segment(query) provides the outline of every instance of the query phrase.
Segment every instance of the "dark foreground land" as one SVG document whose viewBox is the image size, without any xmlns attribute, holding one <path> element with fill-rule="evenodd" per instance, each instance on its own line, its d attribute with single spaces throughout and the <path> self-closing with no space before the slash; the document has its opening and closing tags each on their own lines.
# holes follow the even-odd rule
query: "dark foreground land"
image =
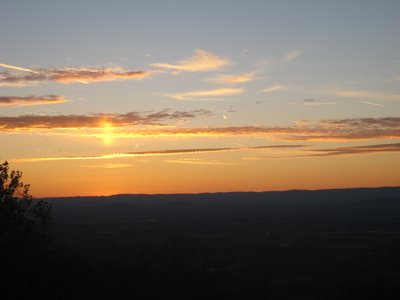
<svg viewBox="0 0 400 300">
<path fill-rule="evenodd" d="M 112 299 L 158 299 L 169 295 L 176 298 L 201 299 L 210 296 L 240 299 L 400 299 L 400 188 L 377 188 L 373 189 L 357 189 L 252 193 L 233 193 L 181 195 L 118 195 L 107 197 L 86 197 L 45 199 L 53 204 L 53 219 L 52 236 L 62 248 L 51 263 L 40 260 L 33 266 L 46 274 L 24 283 L 34 297 L 57 299 L 82 299 L 90 296 Z M 20 292 L 21 297 L 28 293 Z"/>
</svg>

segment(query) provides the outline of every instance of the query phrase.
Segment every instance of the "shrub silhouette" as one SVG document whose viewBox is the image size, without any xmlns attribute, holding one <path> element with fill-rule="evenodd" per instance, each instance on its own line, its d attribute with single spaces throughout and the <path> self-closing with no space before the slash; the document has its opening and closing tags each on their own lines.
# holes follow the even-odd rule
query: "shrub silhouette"
<svg viewBox="0 0 400 300">
<path fill-rule="evenodd" d="M 48 231 L 51 224 L 51 206 L 47 201 L 34 199 L 29 192 L 30 186 L 21 182 L 22 172 L 18 171 L 10 171 L 8 162 L 0 163 L 0 274 L 2 278 L 0 286 L 0 299 L 80 299 L 92 297 L 99 298 L 108 292 L 105 280 L 101 277 L 102 273 L 97 272 L 79 257 L 65 253 L 61 246 L 53 240 Z"/>
<path fill-rule="evenodd" d="M 42 240 L 51 221 L 51 208 L 50 204 L 42 200 L 34 200 L 29 193 L 29 185 L 25 185 L 21 182 L 22 172 L 18 171 L 13 171 L 9 172 L 9 165 L 7 161 L 0 165 L 0 244 L 3 251 L 4 247 L 11 246 L 14 248 L 21 243 L 25 244 L 33 239 L 38 240 Z"/>
<path fill-rule="evenodd" d="M 29 185 L 24 185 L 21 181 L 22 173 L 19 171 L 9 171 L 9 166 L 8 162 L 0 163 L 0 266 L 2 275 L 6 275 L 2 281 L 3 287 L 0 292 L 0 296 L 22 298 L 24 293 L 32 292 L 32 286 L 39 286 L 38 283 L 39 274 L 51 265 L 50 261 L 54 256 L 55 248 L 52 241 L 47 233 L 47 229 L 51 221 L 51 208 L 50 204 L 42 200 L 35 200 L 29 193 Z"/>
</svg>

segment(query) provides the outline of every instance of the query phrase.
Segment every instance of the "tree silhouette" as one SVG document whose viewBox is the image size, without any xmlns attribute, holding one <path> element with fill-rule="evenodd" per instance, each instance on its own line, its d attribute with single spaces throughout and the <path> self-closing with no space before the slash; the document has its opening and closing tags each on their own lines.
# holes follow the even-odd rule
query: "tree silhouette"
<svg viewBox="0 0 400 300">
<path fill-rule="evenodd" d="M 16 246 L 23 240 L 24 243 L 32 239 L 37 239 L 44 236 L 51 221 L 51 208 L 50 204 L 42 200 L 34 200 L 29 193 L 29 185 L 21 183 L 22 172 L 18 171 L 13 171 L 9 172 L 9 165 L 7 161 L 0 165 L 0 244 L 2 249 L 6 246 Z"/>
<path fill-rule="evenodd" d="M 9 165 L 7 161 L 0 165 L 0 263 L 3 268 L 13 268 L 18 267 L 22 270 L 22 266 L 30 265 L 34 260 L 38 261 L 37 257 L 45 256 L 45 252 L 49 250 L 52 243 L 47 233 L 47 229 L 51 221 L 51 208 L 50 204 L 42 200 L 35 200 L 29 193 L 29 185 L 21 183 L 22 172 L 18 171 L 9 171 Z"/>
<path fill-rule="evenodd" d="M 22 172 L 18 171 L 9 171 L 9 166 L 8 162 L 0 163 L 0 264 L 1 274 L 5 275 L 2 280 L 2 287 L 0 290 L 0 298 L 24 298 L 33 293 L 41 294 L 41 292 L 46 290 L 44 287 L 43 277 L 38 276 L 45 270 L 48 270 L 52 263 L 55 251 L 54 243 L 47 233 L 48 227 L 51 221 L 51 208 L 50 204 L 42 200 L 37 200 L 32 197 L 29 192 L 29 185 L 21 183 Z"/>
</svg>

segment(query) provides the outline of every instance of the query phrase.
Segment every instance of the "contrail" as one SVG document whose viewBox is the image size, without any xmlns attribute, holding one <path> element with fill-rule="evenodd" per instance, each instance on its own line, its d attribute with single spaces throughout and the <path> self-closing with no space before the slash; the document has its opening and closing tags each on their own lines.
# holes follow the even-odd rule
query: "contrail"
<svg viewBox="0 0 400 300">
<path fill-rule="evenodd" d="M 362 103 L 375 106 L 384 107 L 384 106 L 385 105 L 376 103 L 365 101 L 361 101 Z"/>
<path fill-rule="evenodd" d="M 258 151 L 273 149 L 288 148 L 296 148 L 305 147 L 308 145 L 295 145 L 272 145 L 264 146 L 244 147 L 240 147 L 208 148 L 199 148 L 181 149 L 159 150 L 150 151 L 130 152 L 121 153 L 103 154 L 91 156 L 75 156 L 53 157 L 29 158 L 15 159 L 14 162 L 31 162 L 50 161 L 73 160 L 90 160 L 107 159 L 118 158 L 139 157 L 162 156 L 189 155 L 207 153 L 227 152 L 244 151 Z"/>
<path fill-rule="evenodd" d="M 16 66 L 5 64 L 0 63 L 0 67 L 2 67 L 12 69 L 23 71 L 35 73 L 37 73 L 33 70 L 29 69 Z"/>
</svg>

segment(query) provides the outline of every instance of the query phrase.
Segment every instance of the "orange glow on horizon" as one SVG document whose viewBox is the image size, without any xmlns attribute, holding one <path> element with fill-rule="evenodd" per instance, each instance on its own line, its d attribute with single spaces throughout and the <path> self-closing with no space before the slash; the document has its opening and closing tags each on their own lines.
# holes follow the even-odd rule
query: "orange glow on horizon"
<svg viewBox="0 0 400 300">
<path fill-rule="evenodd" d="M 114 159 L 79 161 L 81 160 L 63 161 L 46 161 L 34 163 L 16 163 L 15 169 L 24 170 L 23 182 L 32 184 L 31 192 L 36 197 L 61 196 L 82 196 L 109 195 L 123 193 L 141 193 L 152 194 L 222 192 L 247 191 L 271 191 L 297 189 L 321 189 L 363 187 L 400 186 L 398 165 L 392 163 L 399 160 L 399 153 L 370 154 L 349 156 L 288 158 L 257 160 L 240 160 L 241 154 L 236 152 L 196 154 L 195 164 L 187 163 L 187 156 L 178 155 L 172 160 L 167 157 L 160 156 L 138 157 L 125 157 Z M 63 170 L 63 176 L 53 176 L 50 174 L 58 174 L 60 169 Z M 64 180 L 67 178 L 74 178 L 74 180 Z M 380 176 L 384 171 L 385 177 Z"/>
</svg>

